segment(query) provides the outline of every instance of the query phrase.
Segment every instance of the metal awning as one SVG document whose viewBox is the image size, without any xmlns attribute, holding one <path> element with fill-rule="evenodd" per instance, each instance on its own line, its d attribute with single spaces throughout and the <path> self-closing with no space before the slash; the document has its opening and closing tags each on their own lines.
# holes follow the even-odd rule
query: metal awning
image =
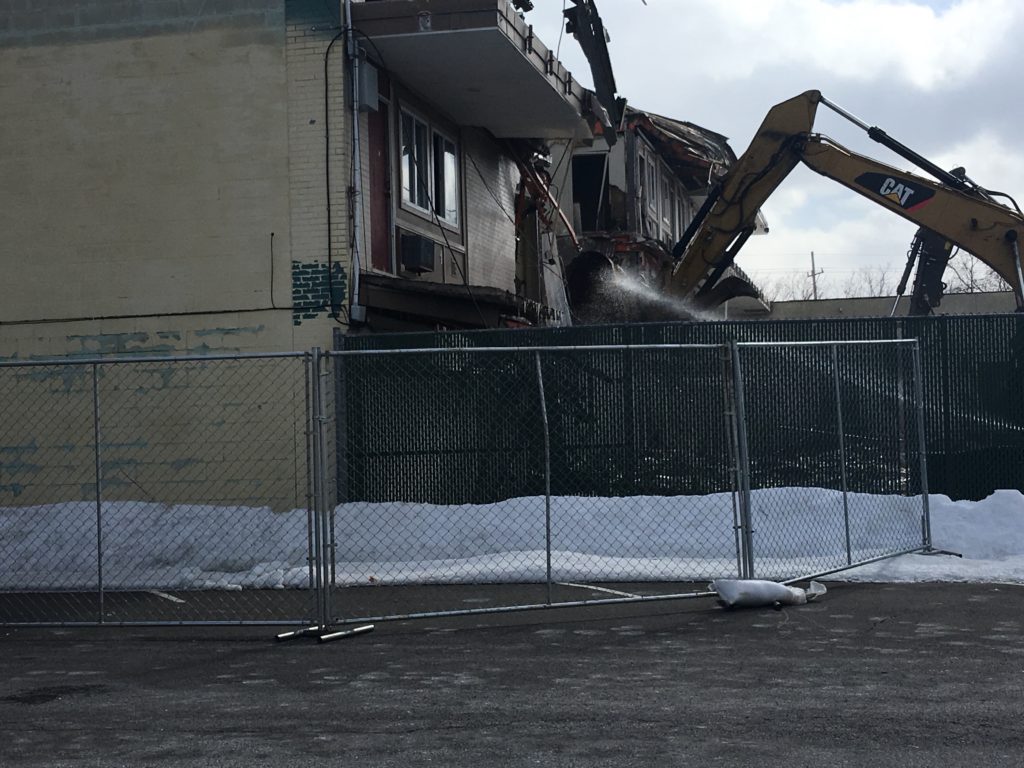
<svg viewBox="0 0 1024 768">
<path fill-rule="evenodd" d="M 384 70 L 443 112 L 457 124 L 484 127 L 498 138 L 587 139 L 592 136 L 583 114 L 589 114 L 589 92 L 577 83 L 506 0 L 376 0 L 352 4 L 353 24 L 361 36 L 370 40 L 363 46 Z"/>
</svg>

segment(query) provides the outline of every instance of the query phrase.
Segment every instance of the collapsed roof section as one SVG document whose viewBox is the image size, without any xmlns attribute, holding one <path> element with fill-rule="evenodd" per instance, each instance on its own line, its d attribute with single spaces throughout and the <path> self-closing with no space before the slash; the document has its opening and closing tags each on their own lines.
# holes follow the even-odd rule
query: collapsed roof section
<svg viewBox="0 0 1024 768">
<path fill-rule="evenodd" d="M 736 155 L 728 144 L 725 136 L 688 122 L 681 121 L 627 107 L 625 117 L 628 128 L 641 132 L 690 192 L 703 194 L 718 175 L 736 161 Z"/>
</svg>

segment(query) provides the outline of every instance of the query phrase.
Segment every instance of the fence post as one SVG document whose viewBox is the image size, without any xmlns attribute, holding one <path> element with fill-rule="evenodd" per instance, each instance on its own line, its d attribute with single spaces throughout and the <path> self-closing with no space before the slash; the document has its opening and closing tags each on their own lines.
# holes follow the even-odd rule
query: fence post
<svg viewBox="0 0 1024 768">
<path fill-rule="evenodd" d="M 731 494 L 732 518 L 732 526 L 734 533 L 734 543 L 736 558 L 736 572 L 739 577 L 744 573 L 744 547 L 741 537 L 741 527 L 738 497 L 740 490 L 738 446 L 739 442 L 734 390 L 734 380 L 731 373 L 733 367 L 730 347 L 723 344 L 721 349 L 722 365 L 722 373 L 726 437 L 733 485 Z"/>
<path fill-rule="evenodd" d="M 104 619 L 103 543 L 102 534 L 102 469 L 100 415 L 100 408 L 98 384 L 98 365 L 93 362 L 92 367 L 94 460 L 96 509 L 96 539 L 97 555 L 98 623 L 102 624 Z"/>
<path fill-rule="evenodd" d="M 321 519 L 323 527 L 321 556 L 324 569 L 324 625 L 329 625 L 333 619 L 333 589 L 335 582 L 334 559 L 334 521 L 332 497 L 329 488 L 330 477 L 329 466 L 329 453 L 326 436 L 327 414 L 324 380 L 328 375 L 325 369 L 329 359 L 320 348 L 316 348 L 318 360 L 315 371 L 317 375 L 319 395 L 316 405 L 318 409 L 316 424 L 319 447 L 319 488 Z"/>
<path fill-rule="evenodd" d="M 327 626 L 329 619 L 325 554 L 326 548 L 325 543 L 326 529 L 324 507 L 324 492 L 322 426 L 323 403 L 320 376 L 322 354 L 320 348 L 313 347 L 309 359 L 310 403 L 309 418 L 310 441 L 312 458 L 311 467 L 312 489 L 313 547 L 312 558 L 315 564 L 314 573 L 314 589 L 316 594 L 317 612 L 317 624 L 322 628 Z"/>
<path fill-rule="evenodd" d="M 831 356 L 834 390 L 836 405 L 837 429 L 839 448 L 839 458 L 841 474 L 841 486 L 842 490 L 847 563 L 852 565 L 852 553 L 850 529 L 847 468 L 842 403 L 840 381 L 838 366 L 838 344 L 831 344 Z"/>
<path fill-rule="evenodd" d="M 733 365 L 733 382 L 734 404 L 737 438 L 737 474 L 739 482 L 741 538 L 743 543 L 743 568 L 740 575 L 745 579 L 755 579 L 755 561 L 753 547 L 753 537 L 751 505 L 749 447 L 748 440 L 747 423 L 739 344 L 734 341 L 729 342 Z"/>
<path fill-rule="evenodd" d="M 547 604 L 552 604 L 552 568 L 551 564 L 552 556 L 551 533 L 551 468 L 549 423 L 546 405 L 546 397 L 542 372 L 540 352 L 535 352 L 535 358 L 543 428 L 545 473 L 545 524 L 546 528 L 545 537 Z"/>
<path fill-rule="evenodd" d="M 914 377 L 914 391 L 917 419 L 920 471 L 920 487 L 922 498 L 922 542 L 924 547 L 930 550 L 932 545 L 927 464 L 927 445 L 924 422 L 925 414 L 923 398 L 923 372 L 919 342 L 915 339 L 912 346 L 912 357 Z"/>
</svg>

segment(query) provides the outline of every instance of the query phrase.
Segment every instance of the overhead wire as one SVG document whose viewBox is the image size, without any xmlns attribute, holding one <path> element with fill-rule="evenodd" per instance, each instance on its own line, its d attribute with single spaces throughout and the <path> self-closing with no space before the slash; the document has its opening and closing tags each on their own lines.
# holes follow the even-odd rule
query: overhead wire
<svg viewBox="0 0 1024 768">
<path fill-rule="evenodd" d="M 463 266 L 455 256 L 455 252 L 451 245 L 444 227 L 435 209 L 434 203 L 426 183 L 421 174 L 417 174 L 417 179 L 426 199 L 431 218 L 437 227 L 445 243 L 450 258 L 463 280 L 463 284 L 478 315 L 484 328 L 488 327 L 487 321 L 478 303 Z"/>
<path fill-rule="evenodd" d="M 508 211 L 489 185 L 486 178 L 481 171 L 472 155 L 463 148 L 463 153 L 473 166 L 485 189 L 495 202 L 498 207 L 514 226 L 515 224 L 515 219 Z"/>
<path fill-rule="evenodd" d="M 444 227 L 434 208 L 434 204 L 425 180 L 418 174 L 418 181 L 427 201 L 431 220 L 440 233 L 453 264 L 461 276 L 463 283 L 483 326 L 488 327 L 487 321 L 480 307 L 469 283 L 468 278 L 462 265 L 456 257 Z M 385 58 L 372 38 L 358 28 L 353 26 L 352 31 L 368 42 L 373 48 L 381 68 L 384 72 L 389 73 Z M 483 180 L 483 176 L 472 157 L 463 148 L 463 154 L 467 156 Z M 485 180 L 485 187 L 499 205 L 501 204 L 488 187 Z M 502 208 L 503 212 L 514 225 L 514 219 Z"/>
</svg>

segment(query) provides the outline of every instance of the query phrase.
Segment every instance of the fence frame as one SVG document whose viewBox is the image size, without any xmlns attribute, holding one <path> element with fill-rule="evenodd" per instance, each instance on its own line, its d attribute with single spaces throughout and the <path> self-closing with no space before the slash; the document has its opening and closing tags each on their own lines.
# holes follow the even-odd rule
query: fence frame
<svg viewBox="0 0 1024 768">
<path fill-rule="evenodd" d="M 97 610 L 95 620 L 6 621 L 0 615 L 0 626 L 46 627 L 101 626 L 264 626 L 291 626 L 303 622 L 300 618 L 266 619 L 124 620 L 110 620 L 105 614 L 105 598 L 109 591 L 104 584 L 103 515 L 103 488 L 101 415 L 103 402 L 99 388 L 99 373 L 101 368 L 166 363 L 174 364 L 230 361 L 294 359 L 304 361 L 306 404 L 305 411 L 307 498 L 307 530 L 310 536 L 307 557 L 310 579 L 308 589 L 314 601 L 319 601 L 326 588 L 317 589 L 314 576 L 322 571 L 323 549 L 313 546 L 314 521 L 322 519 L 324 515 L 317 512 L 314 501 L 315 489 L 312 454 L 315 436 L 323 432 L 323 424 L 314 423 L 312 403 L 313 367 L 314 351 L 306 352 L 226 353 L 175 355 L 101 356 L 20 360 L 0 360 L 0 372 L 11 369 L 84 367 L 91 370 L 92 444 L 96 513 L 97 590 Z M 327 615 L 317 604 L 316 617 Z"/>
<path fill-rule="evenodd" d="M 822 577 L 905 554 L 932 551 L 927 488 L 922 369 L 918 340 L 900 339 L 858 340 L 738 342 L 689 344 L 685 343 L 564 345 L 541 346 L 419 347 L 392 349 L 360 349 L 338 350 L 327 353 L 327 358 L 342 361 L 347 358 L 389 356 L 416 356 L 461 353 L 470 355 L 482 353 L 533 356 L 536 363 L 538 391 L 541 397 L 542 421 L 544 425 L 545 477 L 546 602 L 507 606 L 413 612 L 353 617 L 328 615 L 327 624 L 340 626 L 377 621 L 423 619 L 512 612 L 550 608 L 562 608 L 712 597 L 717 594 L 710 589 L 669 594 L 553 602 L 551 566 L 551 470 L 550 441 L 541 362 L 542 353 L 571 352 L 717 349 L 722 351 L 731 375 L 725 378 L 727 411 L 724 415 L 731 423 L 731 436 L 737 441 L 729 447 L 735 460 L 733 493 L 737 547 L 738 579 L 757 579 L 756 550 L 753 535 L 749 446 L 743 379 L 742 350 L 752 348 L 821 347 L 830 349 L 832 381 L 835 389 L 840 452 L 845 457 L 842 428 L 842 411 L 836 360 L 838 348 L 846 346 L 891 346 L 910 349 L 920 459 L 922 511 L 922 541 L 920 545 L 854 562 L 850 542 L 846 468 L 844 460 L 841 478 L 846 536 L 847 563 L 835 568 L 794 577 L 781 583 L 789 584 Z"/>
<path fill-rule="evenodd" d="M 747 483 L 738 490 L 741 497 L 746 497 L 746 521 L 742 523 L 746 544 L 744 550 L 748 559 L 742 579 L 756 579 L 756 558 L 753 540 L 753 525 L 750 512 L 749 461 L 748 442 L 745 429 L 746 413 L 742 379 L 740 349 L 793 347 L 814 348 L 828 347 L 831 352 L 840 452 L 846 454 L 842 428 L 842 404 L 839 387 L 837 353 L 839 347 L 872 346 L 891 346 L 910 348 L 913 383 L 911 390 L 915 408 L 920 464 L 920 494 L 922 501 L 922 545 L 895 552 L 853 562 L 850 546 L 849 515 L 846 486 L 847 482 L 845 460 L 841 468 L 844 504 L 844 516 L 848 557 L 846 565 L 788 579 L 781 583 L 789 584 L 819 578 L 902 555 L 932 551 L 930 512 L 928 497 L 927 446 L 924 421 L 923 372 L 919 343 L 917 339 L 898 338 L 869 340 L 786 341 L 729 342 L 732 351 L 736 378 L 738 419 L 742 425 L 740 442 L 742 473 L 747 477 Z"/>
<path fill-rule="evenodd" d="M 928 489 L 921 353 L 916 338 L 839 341 L 616 344 L 525 346 L 437 347 L 394 349 L 354 349 L 324 352 L 318 347 L 306 352 L 79 358 L 0 362 L 0 373 L 6 369 L 51 366 L 81 366 L 91 368 L 93 463 L 95 493 L 97 569 L 99 611 L 96 621 L 4 622 L 0 616 L 0 626 L 48 626 L 97 625 L 134 626 L 179 624 L 198 625 L 294 625 L 303 622 L 292 619 L 161 621 L 109 621 L 104 615 L 103 485 L 101 412 L 105 404 L 99 389 L 99 371 L 106 366 L 170 363 L 288 359 L 303 359 L 305 397 L 307 558 L 310 596 L 314 609 L 316 625 L 289 635 L 326 631 L 330 626 L 396 619 L 432 618 L 565 607 L 649 602 L 715 596 L 711 590 L 555 602 L 552 593 L 552 545 L 551 438 L 542 361 L 543 355 L 555 353 L 719 350 L 725 371 L 723 378 L 726 432 L 729 438 L 730 473 L 733 479 L 732 500 L 738 578 L 756 578 L 757 556 L 753 531 L 748 423 L 743 377 L 743 350 L 751 347 L 830 347 L 832 384 L 836 403 L 846 541 L 847 564 L 830 570 L 794 577 L 785 584 L 820 577 L 899 555 L 932 550 Z M 339 616 L 335 604 L 337 548 L 335 519 L 337 506 L 329 489 L 342 470 L 331 466 L 328 436 L 332 429 L 346 429 L 344 360 L 354 357 L 454 354 L 521 355 L 533 359 L 543 427 L 546 570 L 547 601 L 540 603 L 356 617 Z M 851 552 L 842 406 L 839 390 L 837 351 L 841 345 L 899 345 L 911 349 L 913 377 L 912 394 L 916 414 L 922 508 L 921 545 L 855 562 Z M 326 383 L 332 375 L 338 390 L 334 392 L 334 421 L 327 413 L 330 391 Z"/>
</svg>

